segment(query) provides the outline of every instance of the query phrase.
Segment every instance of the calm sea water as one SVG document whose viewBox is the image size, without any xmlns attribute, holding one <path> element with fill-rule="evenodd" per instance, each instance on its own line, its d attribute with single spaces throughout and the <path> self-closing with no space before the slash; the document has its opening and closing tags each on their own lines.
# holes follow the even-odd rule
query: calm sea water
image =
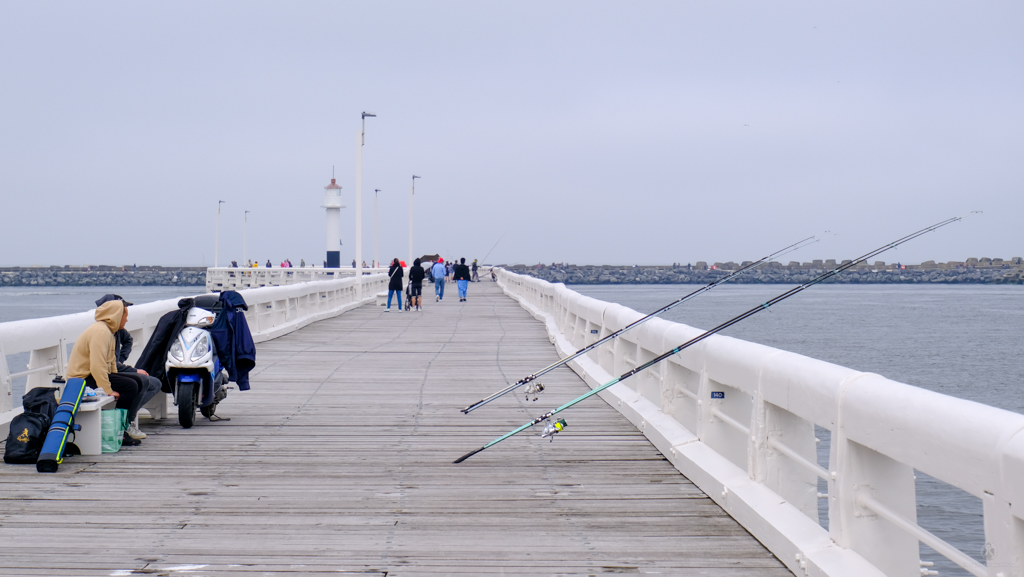
<svg viewBox="0 0 1024 577">
<path fill-rule="evenodd" d="M 892 379 L 948 395 L 1024 413 L 1024 286 L 821 285 L 810 289 L 732 327 L 722 334 L 810 356 L 862 371 L 874 372 Z M 981 500 L 918 471 L 919 524 L 983 563 L 984 537 Z M 723 285 L 667 313 L 664 318 L 707 330 L 791 288 L 787 285 Z M 613 286 L 576 285 L 569 288 L 593 298 L 621 304 L 646 314 L 696 289 L 698 285 L 647 285 Z M 940 575 L 970 575 L 922 545 L 922 559 L 935 562 Z M 819 464 L 828 468 L 829 432 L 819 428 Z M 819 510 L 822 524 L 827 527 L 827 504 L 822 499 Z M 822 481 L 819 492 L 828 492 Z"/>
<path fill-rule="evenodd" d="M 1024 286 L 825 285 L 814 287 L 723 332 L 727 335 L 784 349 L 946 394 L 1024 413 Z M 94 309 L 93 301 L 108 292 L 119 294 L 135 304 L 202 293 L 202 288 L 150 287 L 0 287 L 0 322 L 67 314 Z M 984 538 L 980 500 L 918 471 L 919 524 L 983 563 Z M 724 285 L 666 314 L 666 319 L 708 329 L 792 287 L 780 285 Z M 592 297 L 624 305 L 646 314 L 696 289 L 698 285 L 652 285 L 606 286 L 583 285 L 570 288 Z M 941 575 L 969 575 L 922 545 L 922 559 L 934 562 Z M 829 432 L 820 428 L 819 463 L 828 467 Z M 26 354 L 7 357 L 12 371 L 22 370 L 28 358 Z M 827 528 L 827 509 L 821 500 L 820 519 Z M 22 383 L 15 382 L 15 398 L 20 398 Z"/>
</svg>

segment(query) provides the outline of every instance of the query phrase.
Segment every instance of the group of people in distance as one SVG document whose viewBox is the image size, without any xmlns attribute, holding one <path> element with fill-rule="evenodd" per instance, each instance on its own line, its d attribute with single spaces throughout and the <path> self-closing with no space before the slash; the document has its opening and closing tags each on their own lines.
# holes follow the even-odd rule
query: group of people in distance
<svg viewBox="0 0 1024 577">
<path fill-rule="evenodd" d="M 435 290 L 435 302 L 443 301 L 444 294 L 444 288 L 446 277 L 452 278 L 457 284 L 460 302 L 467 301 L 468 284 L 471 280 L 478 281 L 478 267 L 476 259 L 472 264 L 472 272 L 465 258 L 461 258 L 459 263 L 449 268 L 442 257 L 436 263 L 430 264 L 429 275 L 434 280 Z M 409 270 L 408 288 L 409 292 L 409 310 L 422 310 L 422 283 L 428 276 L 428 270 L 424 268 L 421 260 L 416 258 Z M 397 303 L 399 312 L 403 311 L 402 298 L 404 271 L 400 259 L 394 258 L 389 267 L 389 276 L 388 295 L 386 312 L 390 312 L 393 297 L 397 294 Z"/>
</svg>

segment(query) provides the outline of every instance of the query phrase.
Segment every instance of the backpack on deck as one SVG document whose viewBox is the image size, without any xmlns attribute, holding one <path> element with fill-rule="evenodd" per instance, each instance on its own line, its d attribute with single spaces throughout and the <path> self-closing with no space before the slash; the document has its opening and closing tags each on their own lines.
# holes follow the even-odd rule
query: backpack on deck
<svg viewBox="0 0 1024 577">
<path fill-rule="evenodd" d="M 55 394 L 58 389 L 53 387 L 40 387 L 29 390 L 23 397 L 24 412 L 13 419 L 10 424 L 10 430 L 6 443 L 4 455 L 4 462 L 10 464 L 32 464 L 36 462 L 41 451 L 46 434 L 58 405 Z"/>
<path fill-rule="evenodd" d="M 52 419 L 57 409 L 58 405 L 56 394 L 59 389 L 55 387 L 38 387 L 30 390 L 23 395 L 23 405 L 25 413 L 36 413 L 44 415 L 48 421 Z"/>
</svg>

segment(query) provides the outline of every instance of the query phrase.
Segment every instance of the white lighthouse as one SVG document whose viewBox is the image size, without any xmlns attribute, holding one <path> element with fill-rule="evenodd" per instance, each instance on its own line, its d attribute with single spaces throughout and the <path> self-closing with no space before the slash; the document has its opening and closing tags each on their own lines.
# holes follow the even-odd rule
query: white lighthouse
<svg viewBox="0 0 1024 577">
<path fill-rule="evenodd" d="M 336 184 L 336 179 L 332 178 L 330 184 L 325 187 L 323 206 L 326 210 L 326 267 L 331 268 L 340 268 L 341 224 L 340 210 L 346 207 L 341 204 L 341 193 L 342 187 Z"/>
</svg>

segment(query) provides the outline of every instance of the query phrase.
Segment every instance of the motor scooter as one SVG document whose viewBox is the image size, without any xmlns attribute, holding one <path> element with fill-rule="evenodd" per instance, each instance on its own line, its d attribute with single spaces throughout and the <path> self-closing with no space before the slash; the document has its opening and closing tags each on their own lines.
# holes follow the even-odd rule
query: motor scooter
<svg viewBox="0 0 1024 577">
<path fill-rule="evenodd" d="M 165 366 L 168 381 L 171 385 L 174 403 L 178 408 L 178 423 L 184 428 L 193 427 L 197 406 L 203 415 L 212 420 L 228 420 L 216 418 L 215 411 L 218 404 L 226 398 L 228 375 L 222 366 L 216 352 L 212 337 L 207 327 L 213 325 L 221 308 L 221 303 L 218 295 L 204 295 L 195 298 L 186 318 L 186 324 L 174 339 L 168 351 Z"/>
</svg>

